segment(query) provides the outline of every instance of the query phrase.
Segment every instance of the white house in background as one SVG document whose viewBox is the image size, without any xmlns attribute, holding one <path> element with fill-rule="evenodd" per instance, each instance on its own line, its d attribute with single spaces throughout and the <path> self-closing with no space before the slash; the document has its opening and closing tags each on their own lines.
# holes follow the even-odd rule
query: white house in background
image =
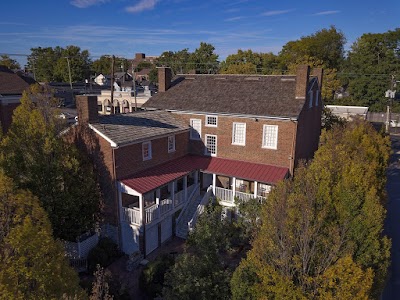
<svg viewBox="0 0 400 300">
<path fill-rule="evenodd" d="M 351 120 L 356 117 L 359 118 L 366 120 L 368 112 L 369 107 L 355 106 L 346 106 L 330 105 L 326 105 L 326 109 L 327 108 L 335 115 L 339 117 L 343 118 L 347 120 Z"/>
<path fill-rule="evenodd" d="M 104 74 L 99 74 L 99 75 L 95 77 L 94 82 L 99 85 L 102 86 L 107 84 L 107 80 L 106 76 L 102 75 Z"/>
</svg>

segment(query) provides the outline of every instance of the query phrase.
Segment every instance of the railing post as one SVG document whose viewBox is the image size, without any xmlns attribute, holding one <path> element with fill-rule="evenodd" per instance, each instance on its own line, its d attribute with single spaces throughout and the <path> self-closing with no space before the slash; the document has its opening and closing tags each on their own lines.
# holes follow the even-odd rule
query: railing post
<svg viewBox="0 0 400 300">
<path fill-rule="evenodd" d="M 229 200 L 233 203 L 235 198 L 236 190 L 236 177 L 233 177 L 232 180 L 232 199 Z"/>
<path fill-rule="evenodd" d="M 140 218 L 139 223 L 141 224 L 146 223 L 146 215 L 145 215 L 143 199 L 143 194 L 140 194 L 139 197 L 139 202 Z"/>
<path fill-rule="evenodd" d="M 161 213 L 160 198 L 160 189 L 158 189 L 160 188 L 156 189 L 156 205 L 158 209 L 157 209 L 158 211 L 157 218 L 159 218 Z"/>
<path fill-rule="evenodd" d="M 212 176 L 212 180 L 213 192 L 215 196 L 216 188 L 216 174 L 213 173 Z"/>
<path fill-rule="evenodd" d="M 258 191 L 258 182 L 256 181 L 254 181 L 254 198 L 257 199 Z"/>
</svg>

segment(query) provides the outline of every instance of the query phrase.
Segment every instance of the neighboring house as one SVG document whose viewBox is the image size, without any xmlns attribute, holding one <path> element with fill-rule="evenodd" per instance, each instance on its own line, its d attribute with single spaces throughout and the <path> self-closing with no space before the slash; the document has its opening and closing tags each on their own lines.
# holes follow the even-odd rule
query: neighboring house
<svg viewBox="0 0 400 300">
<path fill-rule="evenodd" d="M 146 68 L 134 73 L 136 74 L 135 75 L 136 81 L 141 82 L 150 80 L 149 79 L 149 75 L 151 70 L 152 69 Z"/>
<path fill-rule="evenodd" d="M 295 166 L 302 159 L 311 159 L 318 146 L 321 124 L 322 103 L 321 98 L 322 70 L 317 68 L 311 77 L 309 66 L 301 66 L 296 76 L 195 75 L 178 75 L 172 82 L 171 69 L 159 68 L 159 92 L 144 104 L 148 111 L 126 114 L 115 114 L 108 116 L 99 116 L 97 110 L 97 98 L 93 96 L 77 96 L 77 108 L 82 131 L 86 136 L 86 147 L 101 167 L 103 191 L 112 216 L 109 220 L 119 227 L 120 249 L 129 254 L 139 250 L 146 256 L 175 234 L 184 237 L 194 225 L 201 210 L 211 196 L 217 196 L 224 207 L 235 207 L 234 197 L 245 200 L 252 198 L 266 199 L 272 186 L 292 174 Z"/>
<path fill-rule="evenodd" d="M 332 113 L 333 114 L 346 120 L 351 120 L 355 118 L 361 118 L 364 120 L 368 119 L 367 118 L 368 112 L 369 107 L 355 106 L 348 106 L 330 105 L 326 105 L 326 109 L 327 107 Z"/>
<path fill-rule="evenodd" d="M 139 91 L 139 88 L 135 99 L 134 93 L 131 87 L 120 88 L 117 83 L 113 83 L 115 87 L 113 95 L 113 103 L 111 103 L 111 90 L 102 90 L 100 95 L 97 97 L 98 105 L 98 110 L 99 114 L 105 115 L 109 114 L 130 113 L 136 110 L 134 108 L 141 108 L 144 103 L 152 96 L 152 92 L 146 86 L 143 91 Z"/>
<path fill-rule="evenodd" d="M 135 68 L 140 64 L 138 63 L 144 62 L 148 62 L 152 64 L 154 64 L 156 61 L 158 57 L 159 56 L 146 56 L 145 53 L 135 53 L 135 57 L 131 62 Z"/>
<path fill-rule="evenodd" d="M 107 85 L 109 80 L 108 81 L 107 77 L 102 74 L 97 75 L 94 79 L 94 82 L 99 85 L 101 86 L 106 85 Z"/>
<path fill-rule="evenodd" d="M 14 109 L 20 104 L 20 99 L 24 90 L 27 90 L 31 84 L 36 83 L 32 78 L 21 76 L 15 73 L 6 67 L 0 65 L 0 120 L 1 126 L 3 133 L 7 132 L 12 122 L 12 118 Z"/>
</svg>

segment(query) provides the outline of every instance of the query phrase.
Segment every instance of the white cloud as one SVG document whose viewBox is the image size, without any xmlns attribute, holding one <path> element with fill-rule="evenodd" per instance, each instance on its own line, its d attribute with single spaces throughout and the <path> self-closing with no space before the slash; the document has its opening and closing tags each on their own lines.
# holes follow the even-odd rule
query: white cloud
<svg viewBox="0 0 400 300">
<path fill-rule="evenodd" d="M 290 12 L 293 10 L 270 10 L 272 11 L 267 11 L 261 14 L 263 16 L 271 16 L 285 14 Z"/>
<path fill-rule="evenodd" d="M 322 11 L 314 14 L 315 16 L 326 15 L 336 14 L 340 12 L 341 11 L 336 10 L 332 10 L 330 11 Z"/>
<path fill-rule="evenodd" d="M 229 22 L 237 21 L 244 18 L 243 16 L 239 16 L 235 17 L 224 19 L 224 21 Z"/>
<path fill-rule="evenodd" d="M 128 12 L 134 13 L 138 13 L 143 11 L 145 10 L 149 10 L 153 9 L 159 0 L 140 0 L 138 3 L 132 6 L 127 7 L 124 9 Z"/>
<path fill-rule="evenodd" d="M 109 1 L 110 0 L 74 0 L 69 3 L 79 8 L 86 8 L 94 5 L 101 4 L 102 4 Z"/>
</svg>

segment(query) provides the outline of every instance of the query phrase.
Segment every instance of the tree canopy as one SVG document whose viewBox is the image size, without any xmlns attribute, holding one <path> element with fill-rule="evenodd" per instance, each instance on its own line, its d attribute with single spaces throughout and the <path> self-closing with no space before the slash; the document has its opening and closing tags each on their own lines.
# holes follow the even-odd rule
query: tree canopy
<svg viewBox="0 0 400 300">
<path fill-rule="evenodd" d="M 60 299 L 64 296 L 74 298 L 85 299 L 85 295 L 79 286 L 79 279 L 74 270 L 70 268 L 61 244 L 53 239 L 51 226 L 46 213 L 40 205 L 38 200 L 31 192 L 17 189 L 12 180 L 0 172 L 0 261 L 1 265 L 0 272 L 0 299 Z"/>
<path fill-rule="evenodd" d="M 320 147 L 309 166 L 300 166 L 295 173 L 294 179 L 288 180 L 278 185 L 270 194 L 261 212 L 262 226 L 252 245 L 252 249 L 233 275 L 231 286 L 234 299 L 249 299 L 258 295 L 273 299 L 289 298 L 300 299 L 331 299 L 338 295 L 343 295 L 342 299 L 364 299 L 368 296 L 376 297 L 382 287 L 389 261 L 390 241 L 382 234 L 385 211 L 383 205 L 385 198 L 385 172 L 390 150 L 389 140 L 381 136 L 368 124 L 357 120 L 323 133 Z"/>
<path fill-rule="evenodd" d="M 8 68 L 12 70 L 19 69 L 21 68 L 19 63 L 16 60 L 12 59 L 7 55 L 1 55 L 0 58 L 0 65 L 6 66 Z"/>
<path fill-rule="evenodd" d="M 73 240 L 82 233 L 92 229 L 97 220 L 100 207 L 100 197 L 91 164 L 74 146 L 64 141 L 59 134 L 61 119 L 57 118 L 56 101 L 49 90 L 44 90 L 38 85 L 33 85 L 28 92 L 24 92 L 21 103 L 14 112 L 13 121 L 7 134 L 1 142 L 0 147 L 1 152 L 0 163 L 6 174 L 13 179 L 17 187 L 30 190 L 34 195 L 38 197 L 43 207 L 47 212 L 53 228 L 55 237 L 69 240 Z"/>
</svg>

